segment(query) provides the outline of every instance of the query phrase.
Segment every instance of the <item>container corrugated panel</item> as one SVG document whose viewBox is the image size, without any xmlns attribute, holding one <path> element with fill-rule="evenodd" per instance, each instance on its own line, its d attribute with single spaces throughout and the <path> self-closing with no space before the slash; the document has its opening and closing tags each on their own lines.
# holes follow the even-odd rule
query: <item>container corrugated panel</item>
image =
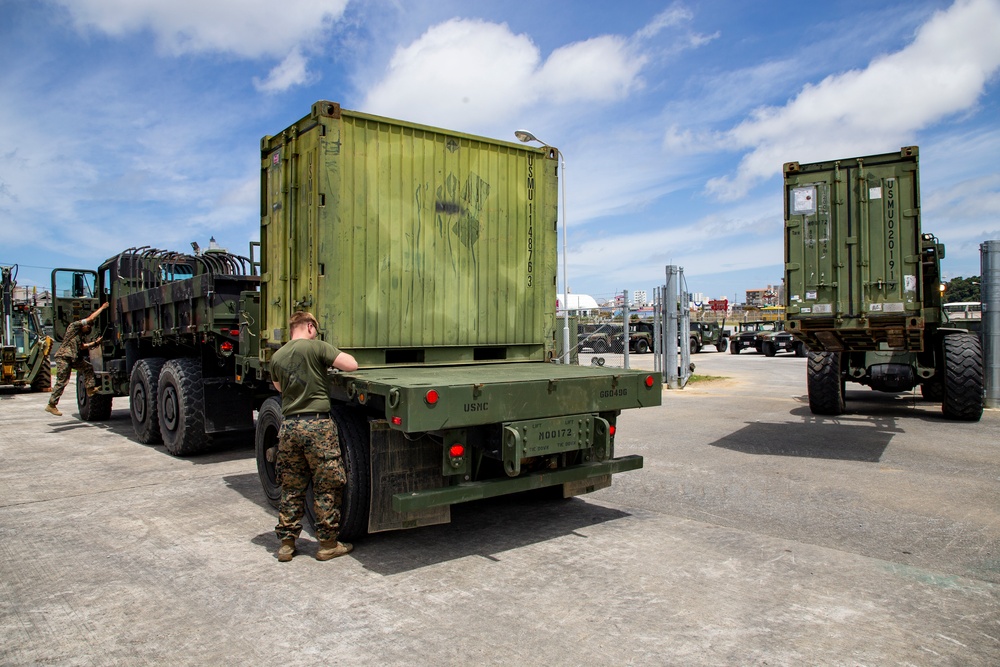
<svg viewBox="0 0 1000 667">
<path fill-rule="evenodd" d="M 317 316 L 325 339 L 354 354 L 363 365 L 452 363 L 546 359 L 553 351 L 556 298 L 557 178 L 555 149 L 524 146 L 345 110 L 330 102 L 317 102 L 311 114 L 277 136 L 262 140 L 262 348 L 288 340 L 287 319 L 294 310 L 307 309 Z"/>
<path fill-rule="evenodd" d="M 905 147 L 900 152 L 809 164 L 785 163 L 785 303 L 789 320 L 830 320 L 838 328 L 877 326 L 879 319 L 889 321 L 920 314 L 923 300 L 917 147 Z"/>
</svg>

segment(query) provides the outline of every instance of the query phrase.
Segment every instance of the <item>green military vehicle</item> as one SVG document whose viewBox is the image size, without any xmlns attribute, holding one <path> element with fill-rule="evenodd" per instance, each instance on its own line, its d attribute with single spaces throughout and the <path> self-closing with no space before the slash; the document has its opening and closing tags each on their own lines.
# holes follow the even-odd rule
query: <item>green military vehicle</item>
<svg viewBox="0 0 1000 667">
<path fill-rule="evenodd" d="M 945 257 L 945 249 L 935 236 L 921 231 L 919 192 L 918 149 L 914 145 L 893 153 L 807 164 L 785 163 L 785 265 L 787 330 L 809 349 L 807 378 L 810 408 L 815 414 L 836 415 L 845 411 L 845 382 L 855 382 L 883 392 L 905 392 L 920 386 L 925 398 L 942 401 L 942 414 L 951 419 L 975 421 L 982 417 L 984 392 L 983 355 L 978 335 L 949 325 L 942 306 L 940 261 Z"/>
<path fill-rule="evenodd" d="M 691 322 L 690 326 L 689 347 L 692 354 L 699 353 L 706 347 L 712 346 L 719 352 L 724 352 L 727 348 L 729 344 L 724 327 L 724 322 L 721 324 L 717 322 Z"/>
<path fill-rule="evenodd" d="M 789 332 L 784 330 L 783 322 L 774 322 L 774 328 L 757 333 L 755 344 L 756 349 L 767 357 L 773 357 L 780 352 L 790 352 L 799 357 L 807 356 L 804 343 L 794 338 Z"/>
<path fill-rule="evenodd" d="M 15 299 L 15 290 L 18 265 L 0 266 L 0 303 L 2 307 L 2 320 L 0 332 L 0 386 L 28 387 L 33 391 L 43 392 L 51 390 L 51 365 L 50 356 L 53 340 L 45 334 L 39 315 L 39 307 L 34 299 Z"/>
<path fill-rule="evenodd" d="M 274 463 L 281 418 L 280 401 L 269 382 L 268 360 L 289 339 L 288 318 L 295 310 L 308 309 L 319 319 L 323 338 L 356 357 L 361 367 L 355 372 L 331 372 L 329 388 L 347 470 L 341 536 L 349 540 L 370 532 L 448 522 L 451 504 L 545 487 L 559 488 L 566 497 L 608 487 L 614 474 L 642 467 L 641 456 L 615 456 L 617 420 L 620 410 L 661 404 L 659 373 L 556 364 L 556 341 L 562 322 L 556 316 L 558 150 L 514 144 L 345 110 L 336 103 L 321 101 L 303 119 L 261 142 L 261 219 L 259 244 L 253 244 L 246 263 L 227 255 L 219 265 L 203 266 L 210 258 L 132 251 L 101 266 L 96 299 L 113 303 L 97 322 L 105 337 L 102 350 L 93 351 L 104 397 L 130 394 L 146 413 L 132 415 L 140 439 L 155 437 L 149 411 L 156 410 L 161 438 L 182 443 L 173 453 L 201 449 L 216 432 L 240 432 L 251 425 L 256 408 L 255 441 L 258 472 L 266 496 L 275 505 L 280 494 Z"/>
<path fill-rule="evenodd" d="M 749 321 L 739 323 L 736 329 L 730 339 L 729 348 L 730 354 L 740 354 L 743 350 L 752 349 L 758 353 L 762 353 L 760 334 L 776 330 L 777 324 L 772 321 Z"/>
</svg>

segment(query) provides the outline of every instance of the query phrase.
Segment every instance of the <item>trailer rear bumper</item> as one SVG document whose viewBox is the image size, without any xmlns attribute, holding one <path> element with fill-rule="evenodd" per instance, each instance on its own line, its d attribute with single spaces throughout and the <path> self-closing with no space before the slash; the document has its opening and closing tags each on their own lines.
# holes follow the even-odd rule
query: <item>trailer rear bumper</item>
<svg viewBox="0 0 1000 667">
<path fill-rule="evenodd" d="M 525 474 L 514 478 L 503 478 L 461 483 L 456 485 L 420 491 L 393 494 L 392 505 L 397 512 L 410 512 L 438 506 L 450 505 L 563 484 L 598 479 L 605 476 L 642 468 L 644 459 L 638 455 L 631 455 L 600 462 L 586 463 L 559 470 Z"/>
</svg>

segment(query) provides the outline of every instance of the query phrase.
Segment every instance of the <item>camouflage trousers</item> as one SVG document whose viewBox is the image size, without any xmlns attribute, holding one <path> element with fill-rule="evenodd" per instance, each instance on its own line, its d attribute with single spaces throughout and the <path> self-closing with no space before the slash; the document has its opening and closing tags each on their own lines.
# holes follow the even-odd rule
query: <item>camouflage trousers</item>
<svg viewBox="0 0 1000 667">
<path fill-rule="evenodd" d="M 311 481 L 314 500 L 316 538 L 321 541 L 336 540 L 340 531 L 342 495 L 346 480 L 336 424 L 329 419 L 284 419 L 280 428 L 278 452 L 276 464 L 278 481 L 282 484 L 279 505 L 279 521 L 275 529 L 278 539 L 297 538 L 302 530 L 301 520 L 305 511 L 306 491 Z"/>
<path fill-rule="evenodd" d="M 76 369 L 83 377 L 85 386 L 88 388 L 96 386 L 96 379 L 94 373 L 93 367 L 89 361 L 82 359 L 71 359 L 63 357 L 55 357 L 56 371 L 56 381 L 49 398 L 49 404 L 55 406 L 57 405 L 68 383 L 71 376 L 71 370 Z"/>
</svg>

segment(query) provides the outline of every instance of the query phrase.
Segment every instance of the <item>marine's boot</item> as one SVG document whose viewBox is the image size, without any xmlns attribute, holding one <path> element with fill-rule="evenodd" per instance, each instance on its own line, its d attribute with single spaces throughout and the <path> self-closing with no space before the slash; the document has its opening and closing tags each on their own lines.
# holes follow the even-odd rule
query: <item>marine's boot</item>
<svg viewBox="0 0 1000 667">
<path fill-rule="evenodd" d="M 295 539 L 291 538 L 283 539 L 280 547 L 277 553 L 277 558 L 279 562 L 286 562 L 291 561 L 296 552 L 295 545 Z"/>
<path fill-rule="evenodd" d="M 317 552 L 316 556 L 316 560 L 323 561 L 348 554 L 353 549 L 353 545 L 348 543 L 342 543 L 335 540 L 322 540 L 320 543 L 320 548 Z"/>
<path fill-rule="evenodd" d="M 62 414 L 55 405 L 47 404 L 45 408 L 45 411 L 52 414 L 56 416 L 62 416 Z"/>
</svg>

